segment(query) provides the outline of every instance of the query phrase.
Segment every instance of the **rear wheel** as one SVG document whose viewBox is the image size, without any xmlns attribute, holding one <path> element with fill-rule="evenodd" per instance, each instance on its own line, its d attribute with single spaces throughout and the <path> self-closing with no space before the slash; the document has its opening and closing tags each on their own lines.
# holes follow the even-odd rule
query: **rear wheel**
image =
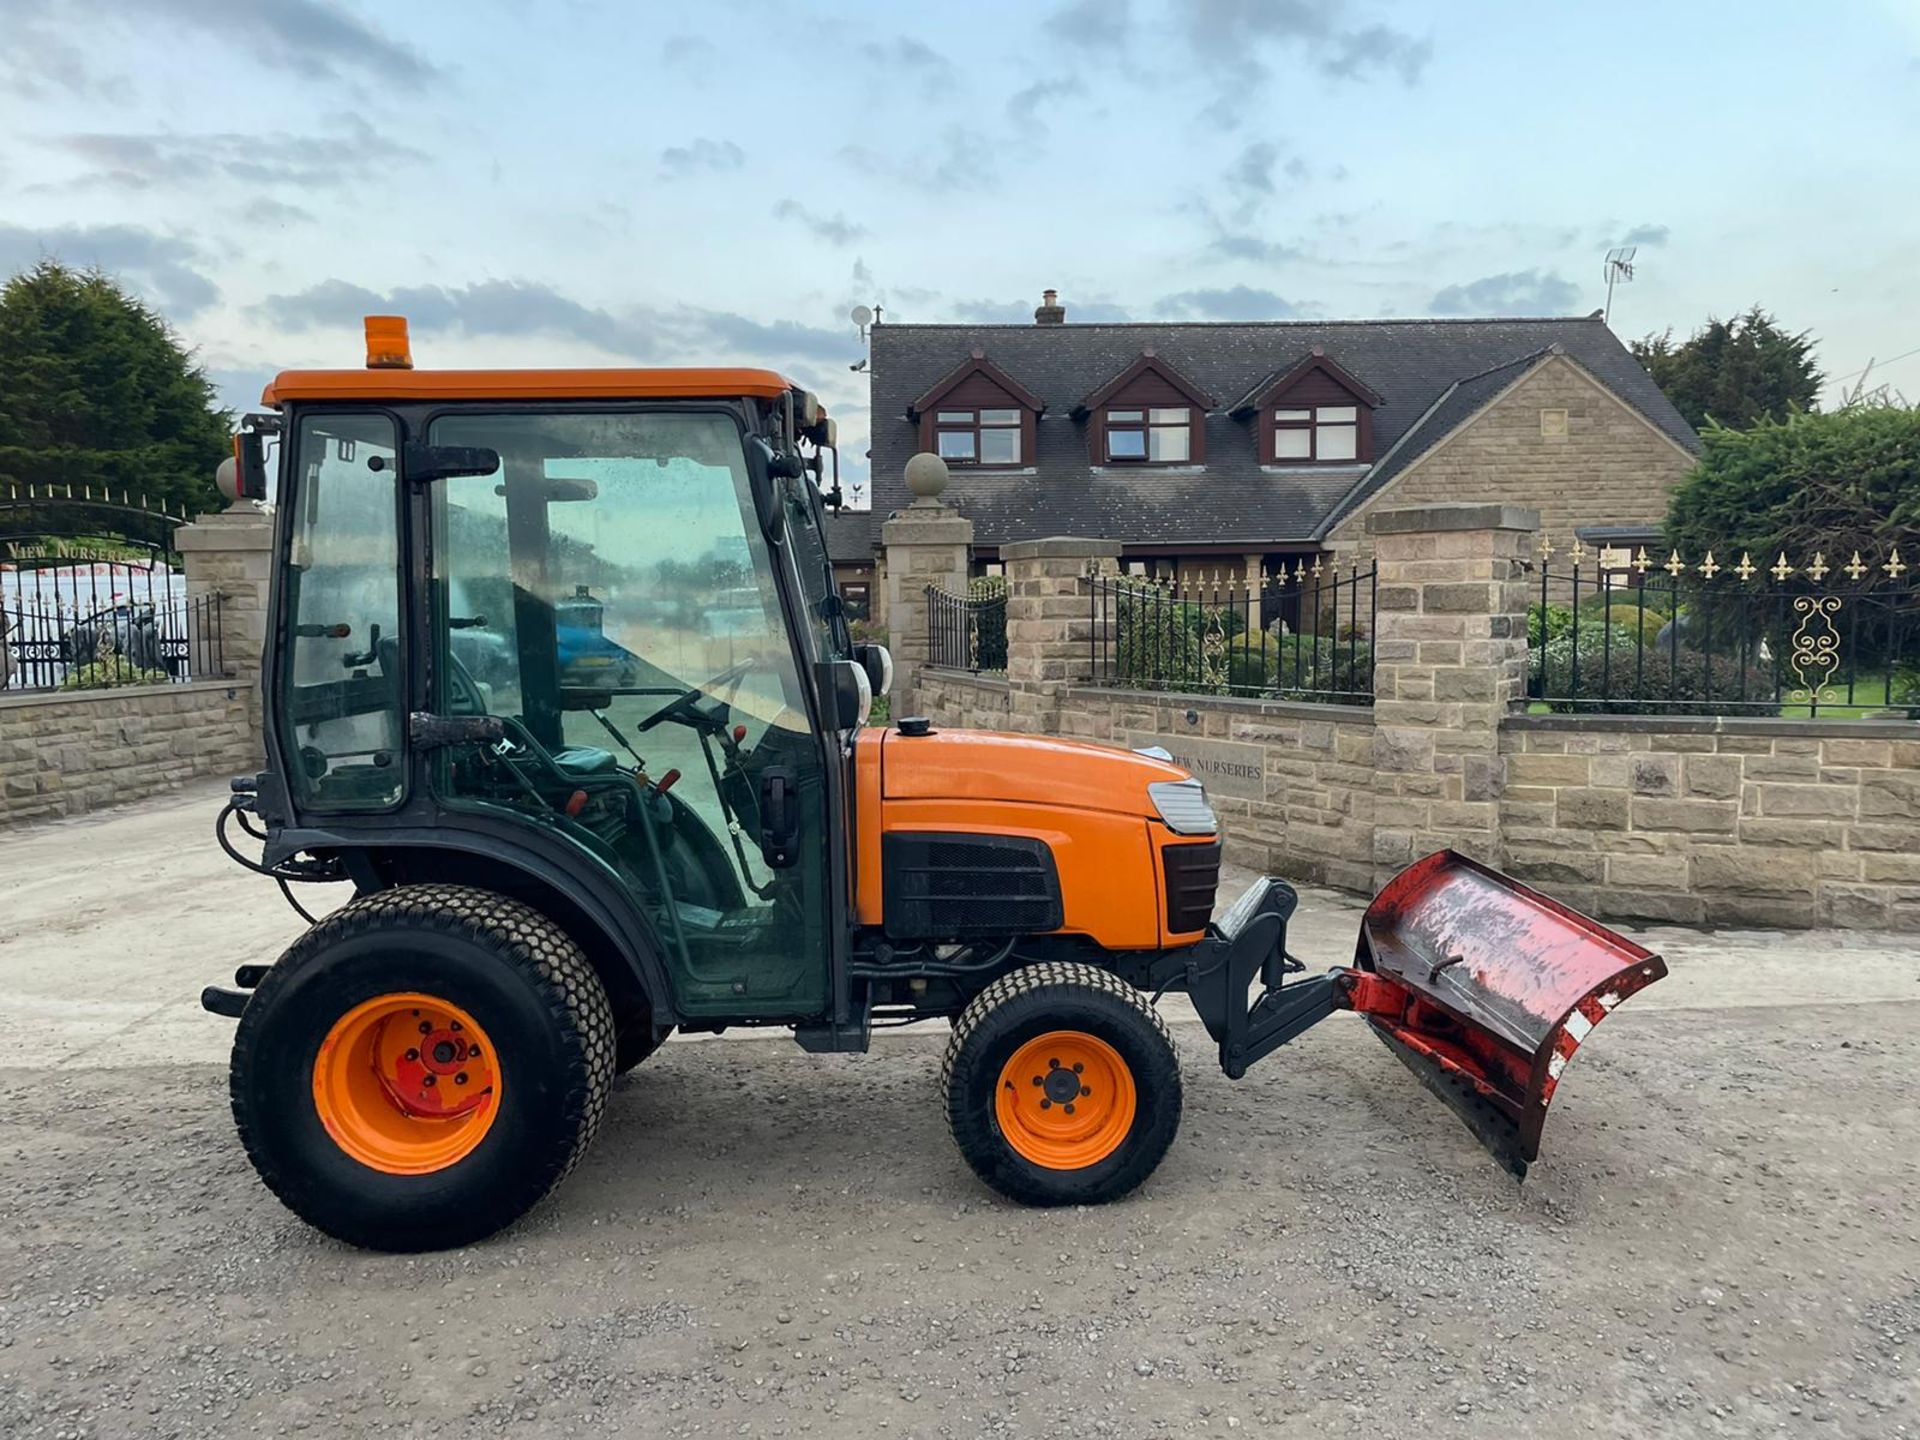
<svg viewBox="0 0 1920 1440">
<path fill-rule="evenodd" d="M 1155 1170 L 1177 1132 L 1183 1103 L 1177 1055 L 1163 1021 L 1139 991 L 1105 970 L 1082 964 L 1050 962 L 1028 966 L 1004 976 L 976 997 L 956 1023 L 942 1072 L 950 1130 L 967 1163 L 992 1187 L 1022 1203 L 1046 1205 L 1105 1202 L 1129 1192 Z"/>
<path fill-rule="evenodd" d="M 236 1032 L 231 1077 L 232 1104 L 242 1143 L 265 1183 L 295 1213 L 336 1238 L 371 1248 L 412 1251 L 461 1246 L 503 1229 L 544 1197 L 576 1164 L 599 1124 L 615 1063 L 614 1025 L 604 988 L 580 949 L 550 918 L 490 891 L 438 884 L 402 887 L 356 900 L 305 933 L 270 971 L 247 1005 Z"/>
</svg>

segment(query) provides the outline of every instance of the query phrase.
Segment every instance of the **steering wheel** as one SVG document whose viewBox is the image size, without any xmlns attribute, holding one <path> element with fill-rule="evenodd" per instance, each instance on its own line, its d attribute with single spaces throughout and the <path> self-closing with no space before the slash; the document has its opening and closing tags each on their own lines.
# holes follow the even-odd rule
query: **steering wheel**
<svg viewBox="0 0 1920 1440">
<path fill-rule="evenodd" d="M 646 732 L 667 720 L 682 720 L 697 724 L 710 724 L 717 727 L 724 724 L 725 703 L 721 702 L 722 714 L 718 717 L 701 716 L 695 707 L 708 692 L 738 681 L 761 663 L 758 657 L 752 657 L 727 668 L 699 686 L 695 686 L 640 721 L 635 728 L 637 732 Z"/>
</svg>

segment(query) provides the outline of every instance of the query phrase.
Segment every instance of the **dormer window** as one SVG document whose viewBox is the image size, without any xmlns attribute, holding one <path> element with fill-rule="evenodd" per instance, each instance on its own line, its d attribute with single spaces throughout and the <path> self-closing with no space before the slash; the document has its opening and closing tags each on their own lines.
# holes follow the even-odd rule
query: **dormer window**
<svg viewBox="0 0 1920 1440">
<path fill-rule="evenodd" d="M 973 410 L 939 410 L 935 412 L 936 453 L 951 464 L 1018 465 L 1022 462 L 1021 444 L 1022 413 L 1017 407 Z"/>
<path fill-rule="evenodd" d="M 1108 409 L 1106 419 L 1107 459 L 1111 462 L 1179 463 L 1189 461 L 1192 455 L 1191 428 L 1191 407 L 1149 407 L 1142 409 Z"/>
<path fill-rule="evenodd" d="M 1373 459 L 1372 414 L 1383 398 L 1317 347 L 1308 356 L 1285 371 L 1273 372 L 1259 382 L 1231 409 L 1236 418 L 1257 417 L 1260 455 L 1264 464 L 1295 466 L 1368 463 Z"/>
<path fill-rule="evenodd" d="M 1030 463 L 1034 452 L 1035 424 L 1044 403 L 977 351 L 911 405 L 907 416 L 920 426 L 920 449 L 937 454 L 952 466 L 1015 467 Z"/>
<path fill-rule="evenodd" d="M 1094 464 L 1137 465 L 1197 465 L 1204 461 L 1205 418 L 1216 402 L 1148 348 L 1130 366 L 1086 398 L 1073 412 L 1075 419 L 1088 421 L 1089 457 Z"/>
<path fill-rule="evenodd" d="M 1279 462 L 1352 461 L 1358 458 L 1359 407 L 1354 405 L 1276 408 L 1273 415 L 1274 452 L 1272 458 Z"/>
</svg>

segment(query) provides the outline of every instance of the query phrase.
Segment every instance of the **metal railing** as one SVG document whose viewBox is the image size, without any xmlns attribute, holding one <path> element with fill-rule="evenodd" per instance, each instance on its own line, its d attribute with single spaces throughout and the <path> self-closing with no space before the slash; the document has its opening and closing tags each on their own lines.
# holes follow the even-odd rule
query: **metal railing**
<svg viewBox="0 0 1920 1440">
<path fill-rule="evenodd" d="M 184 576 L 166 567 L 101 561 L 90 565 L 52 565 L 0 573 L 0 691 L 79 690 L 184 682 L 225 676 L 219 594 L 187 597 Z"/>
<path fill-rule="evenodd" d="M 968 597 L 954 596 L 932 585 L 926 590 L 930 664 L 980 673 L 1005 673 L 1007 658 L 1007 596 L 1003 585 L 988 581 L 975 581 Z"/>
<path fill-rule="evenodd" d="M 1847 718 L 1891 710 L 1920 718 L 1920 593 L 1897 545 L 1880 556 L 1830 561 L 1823 553 L 1797 564 L 1783 553 L 1767 564 L 1743 553 L 1737 563 L 1721 563 L 1712 553 L 1693 561 L 1674 552 L 1664 561 L 1641 550 L 1595 552 L 1576 541 L 1559 564 L 1549 538 L 1541 543 L 1537 596 L 1529 611 L 1527 691 L 1530 707 L 1556 712 L 1785 716 Z"/>
<path fill-rule="evenodd" d="M 1124 575 L 1091 577 L 1092 671 L 1096 683 L 1147 690 L 1228 695 L 1369 706 L 1373 698 L 1373 645 L 1377 606 L 1376 571 L 1317 558 L 1296 562 L 1250 586 L 1245 577 L 1189 571 L 1176 580 Z"/>
</svg>

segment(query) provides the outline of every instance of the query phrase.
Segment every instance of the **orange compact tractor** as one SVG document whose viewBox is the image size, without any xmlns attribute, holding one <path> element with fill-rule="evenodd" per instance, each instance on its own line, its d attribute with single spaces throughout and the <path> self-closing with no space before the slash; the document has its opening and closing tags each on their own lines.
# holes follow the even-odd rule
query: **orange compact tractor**
<svg viewBox="0 0 1920 1440">
<path fill-rule="evenodd" d="M 237 784 L 219 834 L 234 857 L 280 882 L 351 881 L 355 895 L 268 965 L 247 965 L 203 1003 L 237 1020 L 230 1089 L 242 1145 L 273 1192 L 316 1227 L 363 1246 L 415 1250 L 468 1243 L 515 1220 L 568 1174 L 601 1121 L 610 1084 L 678 1030 L 785 1026 L 808 1051 L 863 1051 L 875 1026 L 941 1016 L 954 1022 L 943 1073 L 948 1124 L 964 1158 L 997 1191 L 1029 1203 L 1100 1202 L 1126 1193 L 1155 1170 L 1180 1124 L 1183 1077 L 1154 1001 L 1167 990 L 1188 994 L 1231 1077 L 1336 1010 L 1355 1010 L 1519 1175 L 1535 1155 L 1543 1116 L 1569 1055 L 1614 1004 L 1665 973 L 1658 958 L 1546 898 L 1452 853 L 1426 857 L 1390 883 L 1366 914 L 1353 964 L 1310 976 L 1285 950 L 1293 891 L 1264 878 L 1213 919 L 1222 842 L 1204 789 L 1164 757 L 1048 739 L 866 722 L 892 667 L 883 648 L 852 643 L 822 544 L 823 500 L 837 491 L 834 427 L 810 393 L 763 369 L 424 372 L 411 368 L 403 320 L 370 320 L 368 369 L 281 373 L 236 441 L 239 492 L 264 498 L 273 448 L 277 536 L 265 669 L 266 770 Z M 234 844 L 234 821 L 265 847 L 257 860 Z"/>
</svg>

